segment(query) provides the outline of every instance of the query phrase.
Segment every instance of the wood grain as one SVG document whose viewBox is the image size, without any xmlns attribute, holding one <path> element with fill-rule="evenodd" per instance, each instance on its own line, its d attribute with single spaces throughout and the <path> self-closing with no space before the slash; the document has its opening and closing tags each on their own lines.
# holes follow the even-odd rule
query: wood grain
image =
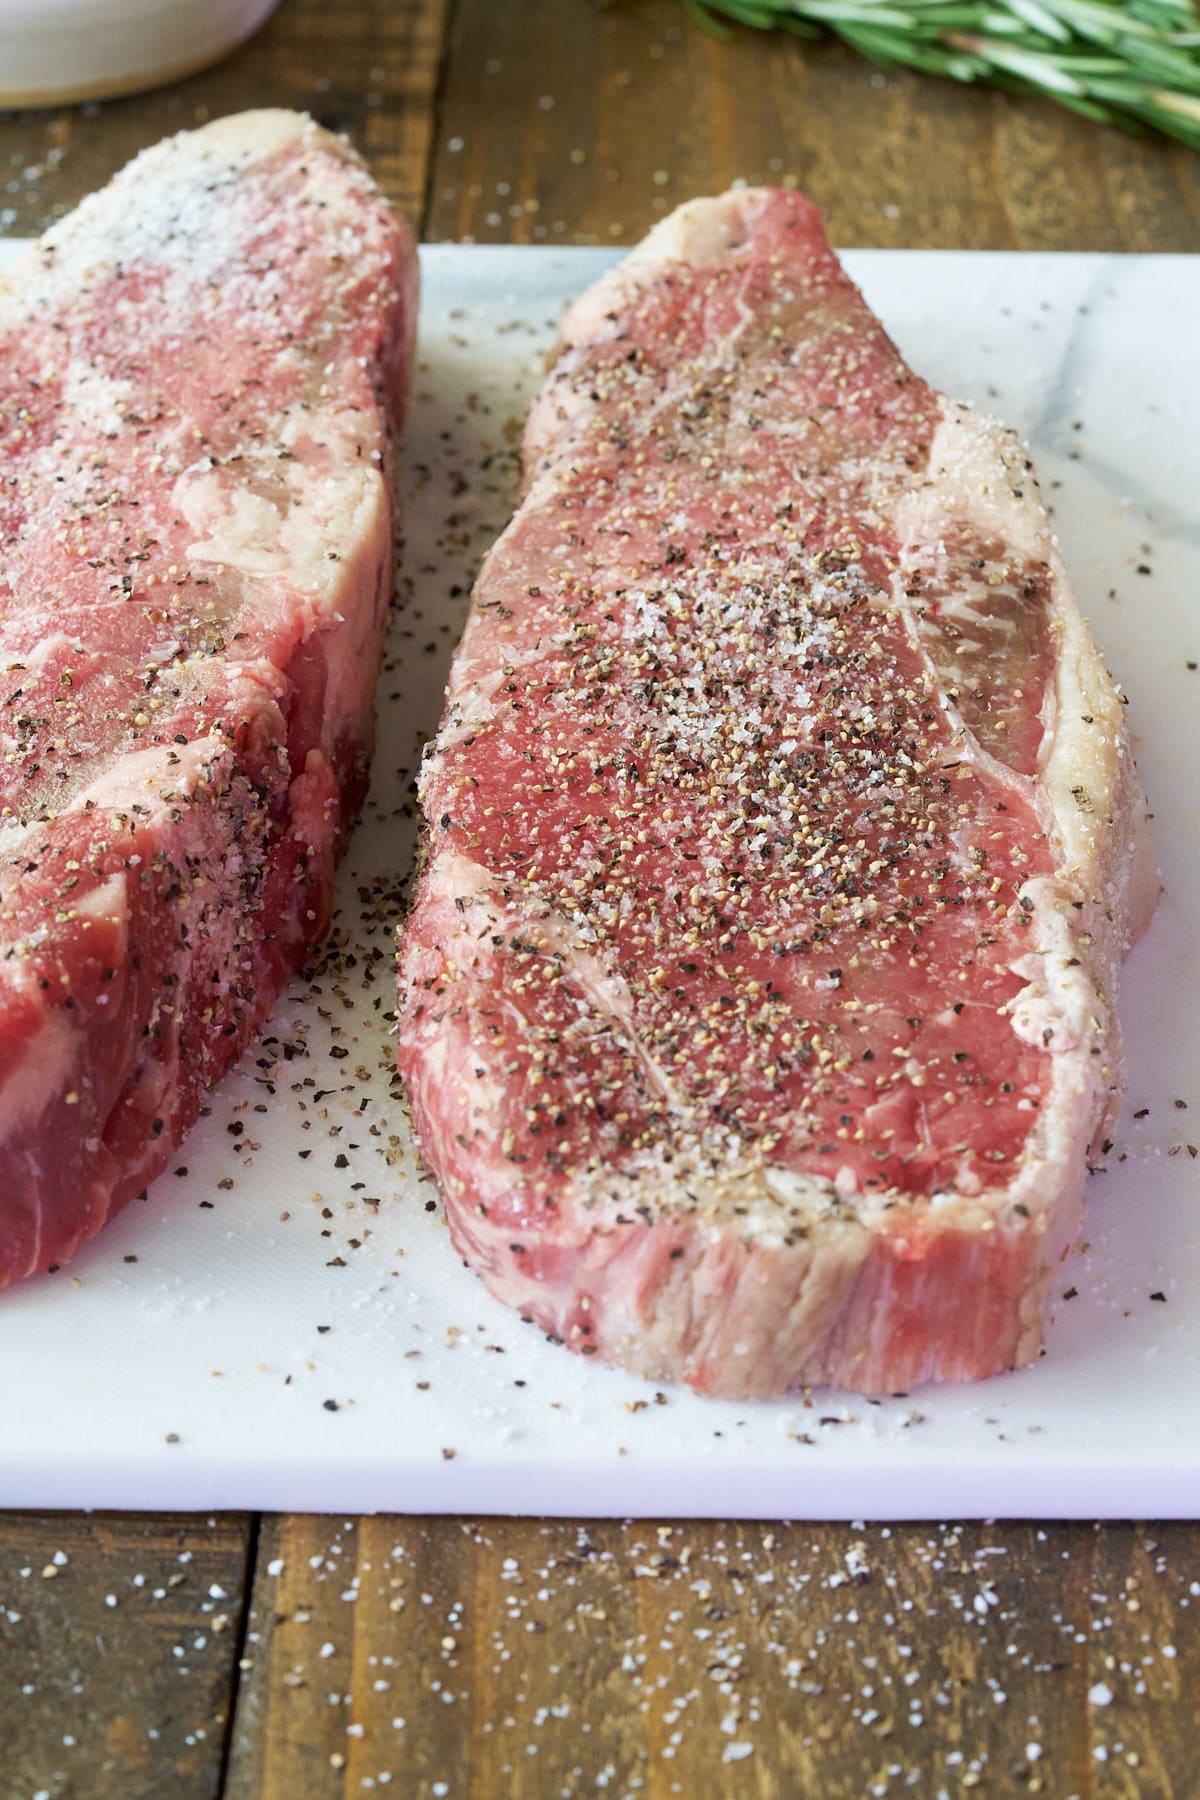
<svg viewBox="0 0 1200 1800">
<path fill-rule="evenodd" d="M 496 6 L 493 0 L 460 0 L 454 21 L 426 232 L 432 237 L 503 241 L 631 242 L 683 198 L 722 189 L 734 180 L 798 183 L 826 209 L 834 242 L 853 245 L 1178 250 L 1200 248 L 1200 217 L 1193 154 L 1152 139 L 1136 142 L 1039 101 L 1016 99 L 904 72 L 880 73 L 845 49 L 746 31 L 721 44 L 687 23 L 676 0 L 629 0 L 600 11 L 578 0 L 527 0 L 519 7 Z"/>
<path fill-rule="evenodd" d="M 377 179 L 394 202 L 416 220 L 421 215 L 435 116 L 434 105 L 448 0 L 352 0 L 285 0 L 265 28 L 239 51 L 214 68 L 171 87 L 122 100 L 49 111 L 0 113 L 0 229 L 10 235 L 34 235 L 106 180 L 141 148 L 211 117 L 259 106 L 286 106 L 311 112 L 332 129 L 348 132 L 369 157 Z"/>
<path fill-rule="evenodd" d="M 601 1775 L 614 1795 L 854 1799 L 895 1792 L 1024 1794 L 1157 1796 L 1177 1800 L 1194 1794 L 1193 1709 L 1180 1705 L 1200 1615 L 1187 1599 L 1199 1563 L 1193 1527 L 680 1525 L 370 1518 L 354 1523 L 293 1516 L 270 1522 L 258 1568 L 227 1793 L 235 1800 L 298 1800 L 387 1788 L 418 1800 L 592 1794 Z"/>
<path fill-rule="evenodd" d="M 228 1715 L 234 1687 L 252 1524 L 245 1515 L 159 1519 L 142 1515 L 5 1515 L 0 1528 L 0 1791 L 14 1800 L 76 1796 L 99 1800 L 207 1800 L 219 1791 Z"/>
</svg>

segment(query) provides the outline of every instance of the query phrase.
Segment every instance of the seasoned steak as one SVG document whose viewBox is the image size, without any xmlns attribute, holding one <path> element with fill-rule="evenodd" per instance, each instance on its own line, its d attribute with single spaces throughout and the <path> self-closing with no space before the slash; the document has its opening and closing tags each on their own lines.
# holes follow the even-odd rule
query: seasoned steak
<svg viewBox="0 0 1200 1800">
<path fill-rule="evenodd" d="M 402 951 L 400 1056 L 423 1154 L 441 1184 L 454 1242 L 496 1294 L 574 1349 L 712 1393 L 745 1398 L 812 1382 L 891 1392 L 931 1377 L 963 1381 L 1028 1362 L 1040 1349 L 1043 1296 L 1080 1223 L 1086 1152 L 1119 1086 L 1114 978 L 1157 888 L 1119 701 L 1070 596 L 1029 461 L 1010 433 L 936 393 L 908 369 L 828 248 L 816 210 L 798 194 L 762 190 L 686 205 L 575 305 L 527 430 L 525 502 L 485 564 L 422 785 L 430 851 Z"/>
<path fill-rule="evenodd" d="M 416 279 L 413 241 L 347 147 L 299 115 L 262 111 L 224 120 L 151 149 L 44 238 L 0 285 L 0 1284 L 62 1261 L 161 1170 L 210 1089 L 262 1024 L 285 980 L 329 924 L 334 862 L 365 791 L 374 681 L 392 578 L 388 433 L 401 414 L 414 330 Z"/>
</svg>

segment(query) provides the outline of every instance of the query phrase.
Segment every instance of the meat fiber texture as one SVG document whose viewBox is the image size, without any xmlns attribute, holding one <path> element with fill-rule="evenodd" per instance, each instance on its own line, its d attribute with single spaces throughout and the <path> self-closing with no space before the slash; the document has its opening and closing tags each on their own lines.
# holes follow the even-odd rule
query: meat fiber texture
<svg viewBox="0 0 1200 1800">
<path fill-rule="evenodd" d="M 485 564 L 422 784 L 430 846 L 402 953 L 400 1052 L 422 1153 L 441 1184 L 454 1243 L 497 1295 L 575 1351 L 738 1399 L 825 1382 L 874 1393 L 1010 1370 L 1038 1354 L 1047 1286 L 1080 1227 L 1086 1156 L 1120 1085 L 1115 977 L 1158 889 L 1119 697 L 1074 606 L 1027 455 L 1007 430 L 934 392 L 907 368 L 828 248 L 816 209 L 796 193 L 750 190 L 685 205 L 573 307 L 525 436 L 525 501 Z"/>
<path fill-rule="evenodd" d="M 283 111 L 224 119 L 148 150 L 42 240 L 0 286 L 0 1284 L 62 1262 L 161 1170 L 212 1087 L 262 1025 L 284 982 L 329 925 L 334 863 L 365 793 L 374 685 L 391 588 L 392 523 L 388 440 L 402 413 L 416 315 L 414 244 L 350 149 L 307 119 Z"/>
</svg>

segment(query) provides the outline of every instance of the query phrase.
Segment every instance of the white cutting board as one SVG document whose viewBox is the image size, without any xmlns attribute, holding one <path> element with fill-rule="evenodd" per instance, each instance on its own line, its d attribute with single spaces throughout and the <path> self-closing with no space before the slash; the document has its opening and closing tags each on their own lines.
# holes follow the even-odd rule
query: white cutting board
<svg viewBox="0 0 1200 1800">
<path fill-rule="evenodd" d="M 420 737 L 433 729 L 475 562 L 510 510 L 515 432 L 562 305 L 613 259 L 609 251 L 437 247 L 426 251 L 421 359 L 404 462 L 408 535 L 400 606 L 379 696 L 379 744 L 372 795 L 342 872 L 338 957 L 282 1001 L 265 1041 L 226 1082 L 165 1176 L 66 1270 L 0 1296 L 0 1504 L 47 1507 L 256 1508 L 819 1518 L 1200 1515 L 1200 1163 L 1185 1146 L 1200 1143 L 1200 669 L 1200 534 L 1200 259 L 863 252 L 846 260 L 915 367 L 954 394 L 990 406 L 1030 436 L 1081 603 L 1125 687 L 1168 889 L 1151 932 L 1130 963 L 1121 1006 L 1132 1082 L 1111 1172 L 1092 1180 L 1086 1243 L 1057 1282 L 1048 1354 L 1035 1368 L 962 1391 L 927 1389 L 879 1405 L 836 1393 L 739 1406 L 655 1388 L 557 1349 L 492 1300 L 453 1253 L 430 1186 L 419 1175 L 391 1083 L 392 929 L 414 838 L 409 786 Z"/>
</svg>

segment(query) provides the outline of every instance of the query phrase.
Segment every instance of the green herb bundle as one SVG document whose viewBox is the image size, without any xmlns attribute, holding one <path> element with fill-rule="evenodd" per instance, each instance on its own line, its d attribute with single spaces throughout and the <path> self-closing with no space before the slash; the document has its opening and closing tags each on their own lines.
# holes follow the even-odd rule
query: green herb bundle
<svg viewBox="0 0 1200 1800">
<path fill-rule="evenodd" d="M 1015 91 L 1041 93 L 1092 119 L 1133 128 L 1146 124 L 1200 149 L 1200 22 L 1192 0 L 911 0 L 684 0 L 685 7 L 708 29 L 723 33 L 725 20 L 763 30 L 782 29 L 807 38 L 832 33 L 883 67 L 901 65 L 964 81 L 983 81 Z"/>
</svg>

